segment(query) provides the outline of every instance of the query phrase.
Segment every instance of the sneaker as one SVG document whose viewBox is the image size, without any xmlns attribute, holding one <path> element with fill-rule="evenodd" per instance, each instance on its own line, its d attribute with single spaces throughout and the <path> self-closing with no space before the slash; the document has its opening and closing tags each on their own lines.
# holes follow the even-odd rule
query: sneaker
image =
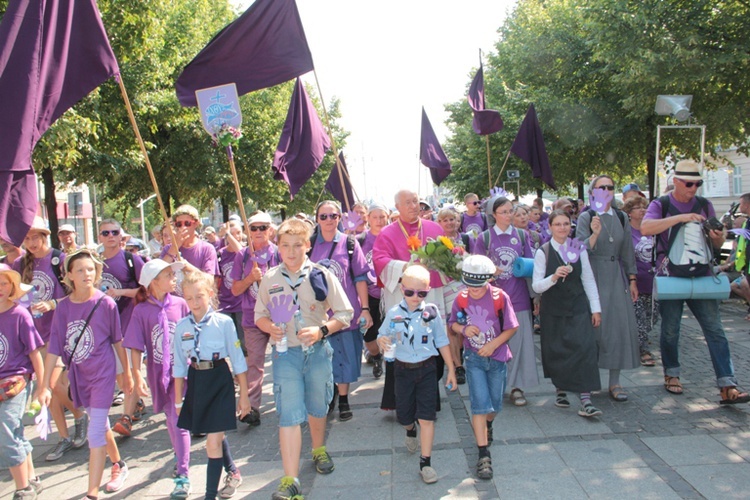
<svg viewBox="0 0 750 500">
<path fill-rule="evenodd" d="M 242 422 L 247 424 L 252 427 L 259 426 L 261 421 L 259 410 L 255 408 L 251 408 L 251 411 L 240 420 Z"/>
<path fill-rule="evenodd" d="M 455 374 L 456 380 L 458 385 L 464 385 L 466 382 L 466 378 L 465 369 L 463 366 L 459 366 L 455 368 Z"/>
<path fill-rule="evenodd" d="M 124 401 L 124 394 L 121 390 L 114 396 L 111 407 L 114 407 L 122 405 Z"/>
<path fill-rule="evenodd" d="M 29 484 L 35 491 L 38 496 L 44 489 L 44 487 L 39 476 L 34 477 L 36 478 L 31 478 L 28 480 Z"/>
<path fill-rule="evenodd" d="M 78 419 L 75 419 L 75 427 L 74 436 L 72 442 L 72 448 L 77 449 L 81 448 L 86 444 L 88 439 L 87 435 L 89 423 L 89 417 L 85 412 L 82 417 Z"/>
<path fill-rule="evenodd" d="M 430 466 L 425 466 L 420 470 L 420 474 L 423 481 L 427 484 L 431 484 L 437 482 L 438 478 L 437 472 Z"/>
<path fill-rule="evenodd" d="M 125 437 L 131 437 L 132 422 L 131 418 L 127 415 L 122 415 L 116 422 L 112 428 L 113 431 Z"/>
<path fill-rule="evenodd" d="M 170 499 L 177 499 L 188 498 L 191 490 L 190 486 L 190 482 L 187 476 L 178 476 L 174 478 L 175 486 L 173 490 L 170 495 Z"/>
<path fill-rule="evenodd" d="M 225 477 L 224 484 L 218 495 L 222 498 L 230 498 L 234 496 L 236 492 L 238 487 L 242 484 L 242 479 L 239 471 L 238 470 L 232 473 L 228 473 Z"/>
<path fill-rule="evenodd" d="M 289 476 L 284 476 L 281 480 L 277 491 L 272 494 L 272 500 L 291 500 L 302 499 L 301 490 L 299 483 Z"/>
<path fill-rule="evenodd" d="M 383 369 L 382 365 L 383 361 L 382 355 L 373 356 L 373 367 L 372 372 L 374 378 L 379 379 L 383 373 Z"/>
<path fill-rule="evenodd" d="M 578 414 L 583 417 L 589 418 L 598 416 L 602 415 L 601 410 L 597 409 L 589 400 L 585 403 L 581 404 L 581 405 L 578 411 Z"/>
<path fill-rule="evenodd" d="M 67 438 L 60 440 L 57 444 L 53 450 L 48 453 L 45 459 L 47 461 L 55 461 L 61 458 L 64 454 L 66 452 L 73 448 L 72 442 Z"/>
<path fill-rule="evenodd" d="M 106 483 L 105 488 L 105 492 L 112 493 L 118 491 L 123 487 L 125 480 L 129 476 L 129 471 L 127 465 L 125 465 L 122 467 L 116 462 L 112 467 L 110 481 Z"/>
<path fill-rule="evenodd" d="M 132 422 L 136 422 L 142 419 L 146 413 L 145 404 L 143 399 L 139 399 L 136 405 L 132 418 L 131 417 Z"/>
<path fill-rule="evenodd" d="M 416 452 L 418 448 L 419 445 L 418 438 L 416 437 L 405 436 L 405 444 L 408 452 L 412 454 Z"/>
<path fill-rule="evenodd" d="M 322 446 L 313 452 L 313 460 L 315 464 L 316 471 L 320 474 L 329 474 L 334 471 L 334 464 L 330 456 L 326 450 L 326 446 Z"/>
<path fill-rule="evenodd" d="M 37 493 L 33 487 L 30 486 L 21 490 L 16 490 L 11 500 L 33 500 L 37 498 Z"/>
<path fill-rule="evenodd" d="M 348 403 L 339 403 L 339 421 L 347 421 L 353 418 L 353 414 Z"/>
</svg>

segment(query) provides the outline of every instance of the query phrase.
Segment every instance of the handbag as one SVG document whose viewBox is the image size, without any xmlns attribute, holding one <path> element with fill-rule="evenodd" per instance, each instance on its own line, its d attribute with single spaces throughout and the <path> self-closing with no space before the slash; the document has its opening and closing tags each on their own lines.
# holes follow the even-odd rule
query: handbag
<svg viewBox="0 0 750 500">
<path fill-rule="evenodd" d="M 16 375 L 0 379 L 0 402 L 9 400 L 23 391 L 26 387 L 29 379 L 29 375 L 25 374 L 23 375 Z"/>
<path fill-rule="evenodd" d="M 80 342 L 86 329 L 87 328 L 94 313 L 106 295 L 102 295 L 95 304 L 93 308 L 87 317 L 71 351 L 69 360 L 68 361 L 68 369 L 70 370 L 73 364 L 72 360 L 73 360 L 76 349 Z"/>
</svg>

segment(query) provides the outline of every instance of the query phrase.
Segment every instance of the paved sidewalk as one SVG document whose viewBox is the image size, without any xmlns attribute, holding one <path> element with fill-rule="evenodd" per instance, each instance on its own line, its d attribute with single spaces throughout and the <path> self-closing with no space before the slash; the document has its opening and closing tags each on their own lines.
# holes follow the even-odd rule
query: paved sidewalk
<svg viewBox="0 0 750 500">
<path fill-rule="evenodd" d="M 354 386 L 350 398 L 355 417 L 346 423 L 330 418 L 327 444 L 337 469 L 328 476 L 317 475 L 309 458 L 309 436 L 304 433 L 301 481 L 307 499 L 566 498 L 748 498 L 750 485 L 750 405 L 721 408 L 707 349 L 695 319 L 686 311 L 681 346 L 685 395 L 673 397 L 664 390 L 660 366 L 623 372 L 622 383 L 631 397 L 628 403 L 613 403 L 604 392 L 594 395 L 594 404 L 605 412 L 601 418 L 588 420 L 578 416 L 576 402 L 567 411 L 554 407 L 554 388 L 546 381 L 540 387 L 527 391 L 528 406 L 519 409 L 507 403 L 495 424 L 495 441 L 491 448 L 495 472 L 494 481 L 481 481 L 473 477 L 477 454 L 471 429 L 467 386 L 444 396 L 437 423 L 433 465 L 439 475 L 438 483 L 425 486 L 418 477 L 418 454 L 409 455 L 404 445 L 404 434 L 393 413 L 379 410 L 382 381 L 372 378 L 370 366 L 363 365 L 363 378 Z M 129 439 L 118 438 L 119 448 L 131 471 L 126 489 L 116 494 L 100 493 L 100 498 L 167 498 L 172 488 L 172 452 L 162 416 L 149 414 Z M 238 431 L 229 434 L 232 451 L 245 479 L 235 498 L 268 499 L 282 474 L 271 380 L 268 375 L 264 386 L 262 426 L 250 429 L 241 423 Z M 35 437 L 33 425 L 26 430 L 33 438 L 35 464 L 46 488 L 40 497 L 59 500 L 81 498 L 87 483 L 87 450 L 70 451 L 59 462 L 44 462 L 44 457 L 58 439 L 54 433 L 46 443 Z M 745 311 L 735 301 L 726 301 L 721 308 L 739 381 L 750 387 L 750 323 L 744 321 Z M 206 457 L 202 438 L 193 443 L 191 474 L 194 500 L 204 495 Z M 7 470 L 0 472 L 0 498 L 10 498 L 14 489 Z M 653 334 L 653 350 L 658 353 L 658 334 Z M 606 387 L 607 373 L 602 371 L 602 383 Z"/>
</svg>

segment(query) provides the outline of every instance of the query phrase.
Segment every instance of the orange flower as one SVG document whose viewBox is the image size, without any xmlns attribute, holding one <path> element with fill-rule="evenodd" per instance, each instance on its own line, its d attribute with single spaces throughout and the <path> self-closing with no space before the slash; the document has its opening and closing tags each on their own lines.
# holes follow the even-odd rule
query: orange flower
<svg viewBox="0 0 750 500">
<path fill-rule="evenodd" d="M 406 243 L 407 243 L 407 247 L 411 250 L 416 250 L 420 248 L 422 243 L 420 239 L 417 235 L 413 235 L 408 237 Z"/>
</svg>

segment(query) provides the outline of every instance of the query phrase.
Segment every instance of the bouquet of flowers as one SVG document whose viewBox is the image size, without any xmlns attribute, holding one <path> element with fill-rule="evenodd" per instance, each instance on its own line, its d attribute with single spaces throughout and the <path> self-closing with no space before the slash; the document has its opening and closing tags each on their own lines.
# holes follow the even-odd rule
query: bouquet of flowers
<svg viewBox="0 0 750 500">
<path fill-rule="evenodd" d="M 243 135 L 241 130 L 225 123 L 213 134 L 213 143 L 215 147 L 221 146 L 225 147 L 230 146 L 236 146 Z"/>
<path fill-rule="evenodd" d="M 412 256 L 429 269 L 437 271 L 446 276 L 455 280 L 460 280 L 463 261 L 466 255 L 465 249 L 461 245 L 456 245 L 448 238 L 444 236 L 438 236 L 436 240 L 428 239 L 426 244 L 420 247 L 412 248 L 411 252 Z"/>
</svg>

